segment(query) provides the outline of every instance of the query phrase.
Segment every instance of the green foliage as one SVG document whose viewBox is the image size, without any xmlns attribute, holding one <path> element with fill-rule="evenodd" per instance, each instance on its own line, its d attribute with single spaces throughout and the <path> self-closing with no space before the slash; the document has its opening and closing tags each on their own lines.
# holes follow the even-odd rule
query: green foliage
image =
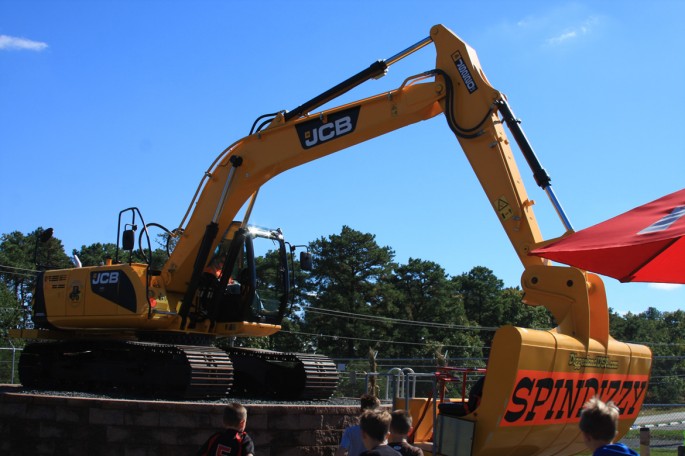
<svg viewBox="0 0 685 456">
<path fill-rule="evenodd" d="M 347 372 L 369 372 L 368 352 L 378 353 L 378 358 L 433 358 L 436 364 L 483 367 L 494 328 L 507 324 L 528 328 L 547 329 L 556 325 L 546 308 L 525 306 L 522 302 L 522 291 L 517 287 L 506 288 L 488 267 L 478 266 L 461 275 L 450 277 L 438 263 L 412 258 L 405 264 L 394 263 L 394 250 L 387 246 L 378 246 L 374 235 L 344 226 L 340 233 L 320 238 L 310 243 L 309 250 L 315 258 L 312 272 L 300 271 L 295 260 L 292 293 L 292 304 L 282 323 L 282 330 L 271 337 L 224 339 L 218 342 L 219 347 L 231 345 L 294 352 L 316 352 L 336 358 L 363 360 L 347 364 Z M 621 315 L 611 310 L 609 314 L 611 335 L 618 340 L 648 345 L 655 355 L 646 403 L 685 403 L 685 311 L 661 312 L 653 307 L 642 313 Z M 37 271 L 42 268 L 66 268 L 73 267 L 59 239 L 40 240 L 43 228 L 25 235 L 16 231 L 0 236 L 0 336 L 5 338 L 9 328 L 30 324 L 29 307 Z M 96 243 L 74 251 L 84 266 L 98 265 L 116 254 L 116 245 Z M 257 260 L 257 278 L 260 290 L 271 288 L 277 279 L 277 252 L 268 252 Z M 360 373 L 357 378 L 345 376 L 338 394 L 357 396 L 364 390 L 364 377 Z M 152 269 L 160 269 L 167 258 L 166 247 L 153 250 Z M 131 262 L 146 262 L 147 258 L 137 249 L 130 253 Z M 119 252 L 120 261 L 129 261 L 128 252 Z M 385 382 L 379 379 L 381 390 Z"/>
<path fill-rule="evenodd" d="M 627 313 L 624 317 L 610 310 L 610 323 L 613 336 L 619 340 L 647 345 L 652 351 L 654 356 L 651 377 L 646 399 L 647 403 L 685 403 L 685 380 L 683 376 L 685 369 L 685 311 L 679 310 L 672 312 L 661 312 L 652 307 L 639 314 Z"/>
<path fill-rule="evenodd" d="M 471 321 L 478 322 L 482 325 L 488 326 L 492 323 L 500 322 L 503 318 L 504 310 L 501 300 L 500 293 L 503 287 L 503 282 L 495 276 L 491 270 L 485 267 L 477 266 L 467 273 L 457 276 L 452 279 L 455 285 L 462 295 L 467 316 Z"/>
<path fill-rule="evenodd" d="M 10 292 L 5 283 L 0 282 L 0 338 L 6 338 L 9 329 L 18 327 L 22 317 L 22 307 L 16 296 Z"/>
<path fill-rule="evenodd" d="M 96 266 L 105 264 L 107 259 L 114 259 L 116 255 L 116 245 L 112 243 L 95 243 L 88 246 L 83 245 L 79 250 L 74 249 L 72 253 L 77 255 L 83 266 Z"/>
<path fill-rule="evenodd" d="M 483 356 L 479 348 L 482 344 L 475 331 L 469 330 L 469 323 L 465 310 L 462 297 L 441 266 L 433 262 L 410 258 L 406 265 L 398 265 L 389 280 L 394 292 L 389 300 L 392 304 L 388 309 L 394 317 L 409 323 L 393 326 L 389 334 L 391 339 L 416 344 L 411 346 L 399 345 L 384 347 L 384 357 L 419 357 L 434 356 L 436 346 L 445 347 L 453 357 L 464 357 Z M 422 322 L 416 324 L 409 322 Z"/>
<path fill-rule="evenodd" d="M 0 344 L 0 383 L 18 383 L 18 363 L 21 351 L 14 351 L 11 346 L 5 346 L 4 344 Z"/>
<path fill-rule="evenodd" d="M 333 310 L 348 314 L 373 316 L 375 309 L 382 305 L 388 287 L 385 278 L 390 274 L 394 252 L 388 247 L 377 246 L 374 235 L 359 232 L 344 225 L 340 234 L 318 239 L 310 244 L 310 251 L 316 256 L 307 286 L 309 294 L 309 305 L 319 309 Z M 358 319 L 349 319 L 342 325 L 340 320 L 324 314 L 308 312 L 305 321 L 304 327 L 307 332 L 323 333 L 332 337 L 318 339 L 316 348 L 321 352 L 336 356 L 354 357 L 367 352 L 369 347 L 375 348 L 375 342 L 388 328 L 387 324 L 381 322 Z"/>
<path fill-rule="evenodd" d="M 650 387 L 649 394 L 653 399 L 648 402 L 667 403 L 676 403 L 681 404 L 685 402 L 685 380 L 677 375 L 673 374 L 658 378 L 653 374 L 652 379 L 653 385 Z"/>
<path fill-rule="evenodd" d="M 545 308 L 540 306 L 536 307 L 526 305 L 522 302 L 523 298 L 523 293 L 521 289 L 517 287 L 515 288 L 505 288 L 501 290 L 501 298 L 504 310 L 503 315 L 503 321 L 497 322 L 499 326 L 505 324 L 509 324 L 520 327 L 540 329 L 548 329 L 555 326 L 553 318 L 550 312 Z"/>
<path fill-rule="evenodd" d="M 313 352 L 310 342 L 310 338 L 305 336 L 301 335 L 301 320 L 294 314 L 289 317 L 284 318 L 281 324 L 282 328 L 283 329 L 268 339 L 270 339 L 272 343 L 271 349 L 287 352 Z"/>
<path fill-rule="evenodd" d="M 483 266 L 478 266 L 473 268 L 468 272 L 452 278 L 452 283 L 462 297 L 467 317 L 475 325 L 490 328 L 497 328 L 506 324 L 523 327 L 547 329 L 553 326 L 553 320 L 550 313 L 544 307 L 531 307 L 522 303 L 523 293 L 519 288 L 504 288 L 503 282 L 494 275 L 493 271 Z M 481 339 L 485 345 L 490 345 L 494 333 L 490 332 L 481 334 Z"/>
<path fill-rule="evenodd" d="M 355 360 L 348 363 L 343 364 L 343 370 L 341 374 L 339 383 L 335 393 L 335 397 L 358 397 L 366 392 L 366 379 L 365 374 L 370 371 L 367 361 Z"/>
<path fill-rule="evenodd" d="M 53 237 L 42 236 L 50 231 L 38 228 L 33 232 L 25 235 L 17 231 L 0 236 L 0 282 L 2 286 L 0 293 L 0 298 L 2 305 L 2 314 L 0 320 L 3 324 L 2 328 L 16 327 L 19 323 L 31 327 L 29 307 L 38 269 L 55 269 L 71 267 L 72 263 L 65 253 L 61 241 Z"/>
</svg>

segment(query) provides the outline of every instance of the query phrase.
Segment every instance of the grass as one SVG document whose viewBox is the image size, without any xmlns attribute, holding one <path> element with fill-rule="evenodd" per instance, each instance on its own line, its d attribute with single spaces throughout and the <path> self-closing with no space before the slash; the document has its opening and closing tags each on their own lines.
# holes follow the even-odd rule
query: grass
<svg viewBox="0 0 685 456">
<path fill-rule="evenodd" d="M 682 443 L 684 438 L 684 430 L 653 429 L 650 430 L 650 438 L 653 440 L 667 440 Z M 629 430 L 623 438 L 626 439 L 635 439 L 639 440 L 640 436 L 640 429 L 633 429 Z"/>
</svg>

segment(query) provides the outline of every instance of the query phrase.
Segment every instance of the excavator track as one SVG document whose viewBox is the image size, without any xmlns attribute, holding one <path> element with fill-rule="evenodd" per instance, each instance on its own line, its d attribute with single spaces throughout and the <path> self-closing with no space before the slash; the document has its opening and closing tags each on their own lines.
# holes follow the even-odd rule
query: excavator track
<svg viewBox="0 0 685 456">
<path fill-rule="evenodd" d="M 338 375 L 335 364 L 327 357 L 313 354 L 285 353 L 259 349 L 231 348 L 227 352 L 210 345 L 185 345 L 161 342 L 122 340 L 81 340 L 40 341 L 29 344 L 24 348 L 19 365 L 20 380 L 25 387 L 49 390 L 96 392 L 143 397 L 164 397 L 182 399 L 217 399 L 233 396 L 279 400 L 324 400 L 330 398 L 338 385 Z"/>
<path fill-rule="evenodd" d="M 283 400 L 322 400 L 329 399 L 337 387 L 338 381 L 338 375 L 336 367 L 330 358 L 320 355 L 296 353 L 284 353 L 265 350 L 238 348 L 232 347 L 228 352 L 235 368 L 235 378 L 232 395 L 255 397 Z"/>
<path fill-rule="evenodd" d="M 64 341 L 31 343 L 24 348 L 19 365 L 20 380 L 25 387 L 45 389 L 116 393 L 120 394 L 191 399 L 221 398 L 227 395 L 233 382 L 233 367 L 230 359 L 224 351 L 208 346 L 176 345 L 134 341 L 68 340 Z"/>
</svg>

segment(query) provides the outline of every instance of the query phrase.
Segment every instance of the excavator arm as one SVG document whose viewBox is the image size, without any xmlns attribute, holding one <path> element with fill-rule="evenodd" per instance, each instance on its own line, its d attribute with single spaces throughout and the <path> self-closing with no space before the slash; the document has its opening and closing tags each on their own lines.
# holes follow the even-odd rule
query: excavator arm
<svg viewBox="0 0 685 456">
<path fill-rule="evenodd" d="M 542 265 L 546 261 L 528 254 L 528 250 L 543 240 L 532 210 L 533 202 L 529 200 L 498 113 L 502 112 L 505 120 L 517 130 L 515 136 L 521 138 L 526 158 L 533 168 L 536 179 L 550 193 L 549 179 L 528 144 L 503 95 L 489 84 L 481 68 L 475 51 L 444 26 L 438 25 L 432 29 L 429 37 L 385 61 L 380 61 L 328 91 L 291 111 L 277 113 L 265 128 L 238 141 L 223 151 L 205 175 L 194 210 L 186 226 L 181 227 L 182 236 L 163 270 L 163 276 L 168 290 L 193 295 L 187 286 L 206 263 L 208 254 L 218 243 L 217 233 L 223 232 L 246 202 L 267 181 L 282 172 L 400 128 L 443 114 L 475 171 L 499 220 L 524 265 Z M 433 42 L 436 49 L 436 69 L 407 78 L 399 88 L 363 100 L 315 113 L 310 112 L 368 79 L 381 76 L 391 64 Z"/>
<path fill-rule="evenodd" d="M 242 139 L 223 152 L 213 169 L 206 174 L 206 179 L 195 208 L 172 254 L 164 267 L 162 274 L 170 291 L 183 291 L 192 274 L 193 259 L 197 256 L 208 221 L 217 225 L 217 232 L 223 232 L 246 202 L 267 181 L 282 172 L 410 124 L 433 117 L 441 112 L 440 102 L 442 87 L 437 83 L 414 83 L 410 80 L 402 88 L 326 111 L 319 115 L 304 117 L 286 122 L 283 113 L 279 113 L 266 129 Z"/>
</svg>

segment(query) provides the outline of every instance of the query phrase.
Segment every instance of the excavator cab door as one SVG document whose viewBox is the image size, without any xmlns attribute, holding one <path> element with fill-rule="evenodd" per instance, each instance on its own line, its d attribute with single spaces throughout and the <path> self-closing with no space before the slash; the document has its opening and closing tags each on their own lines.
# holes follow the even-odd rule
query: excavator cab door
<svg viewBox="0 0 685 456">
<path fill-rule="evenodd" d="M 287 260 L 285 243 L 280 232 L 257 229 L 252 227 L 242 228 L 239 222 L 234 222 L 227 231 L 222 241 L 218 246 L 206 270 L 208 280 L 213 288 L 209 316 L 211 320 L 219 322 L 239 322 L 262 323 L 275 325 L 280 324 L 288 302 L 289 288 Z M 264 257 L 258 257 L 255 253 L 255 245 L 259 253 L 264 252 Z"/>
</svg>

